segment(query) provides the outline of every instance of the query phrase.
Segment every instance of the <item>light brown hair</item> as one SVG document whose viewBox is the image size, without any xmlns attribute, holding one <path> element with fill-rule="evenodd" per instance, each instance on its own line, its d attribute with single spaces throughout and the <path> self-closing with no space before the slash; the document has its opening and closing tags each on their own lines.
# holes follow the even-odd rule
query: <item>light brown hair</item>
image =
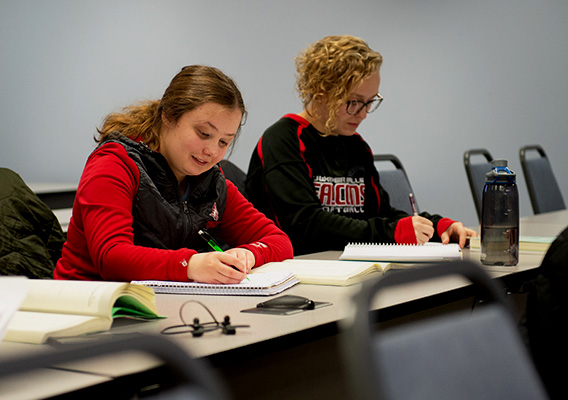
<svg viewBox="0 0 568 400">
<path fill-rule="evenodd" d="M 203 65 L 193 65 L 185 67 L 174 77 L 160 100 L 142 102 L 141 104 L 125 107 L 120 112 L 108 114 L 103 121 L 101 128 L 97 129 L 99 135 L 95 138 L 95 142 L 101 142 L 109 135 L 114 132 L 118 132 L 134 140 L 139 138 L 153 150 L 157 150 L 159 146 L 162 120 L 162 115 L 170 121 L 176 123 L 184 113 L 191 111 L 206 103 L 215 103 L 233 110 L 238 109 L 242 112 L 241 127 L 246 119 L 247 112 L 240 91 L 234 81 L 217 68 Z M 241 128 L 232 142 L 233 147 Z"/>
</svg>

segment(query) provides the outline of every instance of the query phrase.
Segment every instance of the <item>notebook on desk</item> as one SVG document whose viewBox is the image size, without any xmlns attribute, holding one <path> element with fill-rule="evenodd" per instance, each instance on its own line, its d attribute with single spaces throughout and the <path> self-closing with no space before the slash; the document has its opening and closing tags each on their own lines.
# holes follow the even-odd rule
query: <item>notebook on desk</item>
<svg viewBox="0 0 568 400">
<path fill-rule="evenodd" d="M 284 271 L 292 273 L 297 277 L 300 283 L 305 284 L 346 286 L 358 283 L 368 278 L 369 275 L 375 273 L 384 273 L 391 269 L 403 269 L 412 268 L 414 264 L 389 263 L 385 263 L 365 261 L 316 260 L 312 259 L 291 259 L 280 262 L 272 262 L 258 268 L 262 271 Z"/>
<path fill-rule="evenodd" d="M 457 243 L 444 244 L 434 242 L 430 242 L 422 245 L 380 244 L 381 243 L 349 243 L 345 248 L 339 259 L 342 260 L 393 262 L 404 263 L 454 261 L 462 259 L 462 251 Z"/>
<path fill-rule="evenodd" d="M 157 293 L 173 294 L 236 295 L 263 295 L 265 296 L 277 294 L 293 286 L 298 283 L 298 279 L 291 273 L 284 271 L 274 271 L 272 272 L 253 272 L 247 275 L 249 279 L 245 279 L 237 284 L 213 284 L 194 282 L 159 281 L 153 280 L 132 281 L 131 283 L 142 285 L 152 288 Z"/>
</svg>

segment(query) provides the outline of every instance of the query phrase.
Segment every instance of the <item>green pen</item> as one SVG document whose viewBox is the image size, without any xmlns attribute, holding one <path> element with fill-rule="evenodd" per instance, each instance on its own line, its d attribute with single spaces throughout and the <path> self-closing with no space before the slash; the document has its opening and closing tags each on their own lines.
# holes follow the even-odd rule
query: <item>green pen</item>
<svg viewBox="0 0 568 400">
<path fill-rule="evenodd" d="M 223 251 L 212 236 L 207 232 L 199 229 L 198 233 L 208 244 L 212 249 L 219 252 L 223 252 Z"/>
<path fill-rule="evenodd" d="M 216 241 L 208 232 L 199 229 L 198 233 L 208 244 L 212 249 L 219 252 L 223 252 L 223 251 L 220 247 Z M 236 267 L 232 266 L 232 268 L 238 271 L 239 271 Z M 246 279 L 250 281 L 250 279 L 246 275 Z"/>
</svg>

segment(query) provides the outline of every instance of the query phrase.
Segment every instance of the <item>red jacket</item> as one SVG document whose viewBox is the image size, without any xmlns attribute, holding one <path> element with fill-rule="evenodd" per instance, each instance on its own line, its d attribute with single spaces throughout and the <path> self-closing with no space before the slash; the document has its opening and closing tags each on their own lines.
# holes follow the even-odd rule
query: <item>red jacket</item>
<svg viewBox="0 0 568 400">
<path fill-rule="evenodd" d="M 188 248 L 173 250 L 138 246 L 134 244 L 133 221 L 133 202 L 140 185 L 140 172 L 136 163 L 131 159 L 122 145 L 115 143 L 108 143 L 101 146 L 89 157 L 79 184 L 72 215 L 61 257 L 54 271 L 54 279 L 112 280 L 118 281 L 143 280 L 147 279 L 158 280 L 187 281 L 187 260 L 198 251 Z M 235 247 L 243 247 L 253 252 L 257 266 L 272 261 L 280 261 L 293 256 L 292 246 L 288 237 L 267 218 L 250 204 L 230 181 L 226 181 L 227 193 L 225 209 L 219 224 L 215 227 L 218 238 Z"/>
</svg>

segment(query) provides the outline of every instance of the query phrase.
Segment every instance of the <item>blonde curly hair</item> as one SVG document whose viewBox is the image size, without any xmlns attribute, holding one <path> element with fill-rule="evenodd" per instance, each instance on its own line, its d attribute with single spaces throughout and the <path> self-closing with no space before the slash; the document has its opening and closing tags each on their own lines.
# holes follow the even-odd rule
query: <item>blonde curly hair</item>
<svg viewBox="0 0 568 400">
<path fill-rule="evenodd" d="M 328 114 L 325 126 L 326 130 L 325 135 L 329 135 L 336 126 L 337 113 L 342 104 L 346 102 L 350 93 L 366 78 L 380 70 L 383 60 L 381 54 L 371 49 L 365 41 L 357 37 L 346 35 L 326 36 L 302 50 L 295 59 L 297 72 L 296 79 L 296 86 L 305 110 L 315 102 L 322 101 L 327 102 Z M 315 117 L 324 117 L 319 115 Z"/>
</svg>

